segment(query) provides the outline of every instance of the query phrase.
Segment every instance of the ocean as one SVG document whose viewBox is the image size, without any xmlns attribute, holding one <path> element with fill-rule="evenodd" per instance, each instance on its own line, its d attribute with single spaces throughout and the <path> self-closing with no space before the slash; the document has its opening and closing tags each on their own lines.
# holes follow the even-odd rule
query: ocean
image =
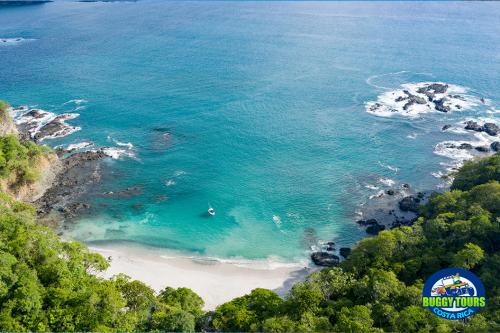
<svg viewBox="0 0 500 333">
<path fill-rule="evenodd" d="M 500 4 L 493 2 L 308 2 L 177 1 L 143 0 L 135 2 L 84 2 L 62 1 L 33 6 L 0 7 L 0 97 L 17 107 L 39 108 L 55 115 L 64 113 L 79 114 L 68 118 L 69 132 L 42 142 L 51 146 L 109 147 L 101 183 L 84 197 L 93 208 L 63 229 L 65 235 L 90 243 L 128 241 L 192 254 L 220 258 L 302 260 L 323 241 L 334 241 L 338 247 L 350 246 L 367 234 L 355 222 L 369 203 L 389 189 L 399 190 L 407 183 L 414 192 L 440 190 L 448 183 L 441 177 L 466 159 L 484 153 L 456 148 L 457 143 L 471 142 L 474 146 L 487 145 L 499 139 L 484 133 L 463 130 L 465 120 L 498 123 L 500 108 Z M 394 99 L 429 85 L 428 81 L 448 84 L 449 112 L 438 112 L 427 102 L 408 106 Z M 207 214 L 209 206 L 215 209 L 215 217 Z M 448 123 L 451 130 L 441 130 Z"/>
</svg>

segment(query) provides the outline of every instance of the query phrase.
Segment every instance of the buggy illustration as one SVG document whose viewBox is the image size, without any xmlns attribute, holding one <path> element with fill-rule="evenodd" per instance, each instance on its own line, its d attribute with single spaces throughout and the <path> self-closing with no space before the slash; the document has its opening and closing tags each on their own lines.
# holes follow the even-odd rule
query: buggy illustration
<svg viewBox="0 0 500 333">
<path fill-rule="evenodd" d="M 449 284 L 445 284 L 443 279 L 441 280 L 442 286 L 437 287 L 432 289 L 432 293 L 437 293 L 438 295 L 443 296 L 455 297 L 465 295 L 474 296 L 475 292 L 474 288 L 470 286 L 468 282 L 464 282 L 460 280 L 459 274 L 452 277 L 453 283 Z"/>
</svg>

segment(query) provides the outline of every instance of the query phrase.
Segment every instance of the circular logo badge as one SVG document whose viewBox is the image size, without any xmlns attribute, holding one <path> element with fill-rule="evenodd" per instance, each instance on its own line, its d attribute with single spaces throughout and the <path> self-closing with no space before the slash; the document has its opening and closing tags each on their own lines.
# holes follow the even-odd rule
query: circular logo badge
<svg viewBox="0 0 500 333">
<path fill-rule="evenodd" d="M 469 317 L 485 306 L 485 293 L 483 284 L 477 276 L 469 271 L 459 268 L 447 268 L 437 272 L 428 278 L 424 286 L 422 298 L 422 306 L 427 308 L 433 313 L 440 317 L 451 320 L 459 320 Z"/>
</svg>

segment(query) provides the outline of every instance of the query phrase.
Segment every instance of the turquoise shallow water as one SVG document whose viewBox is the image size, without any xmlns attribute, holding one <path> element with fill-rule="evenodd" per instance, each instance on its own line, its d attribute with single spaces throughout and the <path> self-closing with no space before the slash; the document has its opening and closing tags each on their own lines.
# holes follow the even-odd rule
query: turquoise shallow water
<svg viewBox="0 0 500 333">
<path fill-rule="evenodd" d="M 450 114 L 416 120 L 379 118 L 365 112 L 364 102 L 375 100 L 382 91 L 375 86 L 395 88 L 406 82 L 443 81 L 470 88 L 472 93 L 495 102 L 500 101 L 500 26 L 498 22 L 500 7 L 497 3 L 376 3 L 228 2 L 172 2 L 156 1 L 85 3 L 61 1 L 39 6 L 0 8 L 0 38 L 19 37 L 33 39 L 19 44 L 0 47 L 0 97 L 15 105 L 30 104 L 55 112 L 73 111 L 78 106 L 68 100 L 85 99 L 79 118 L 69 122 L 83 129 L 65 138 L 45 142 L 54 145 L 90 140 L 101 146 L 132 142 L 135 159 L 110 160 L 102 185 L 92 194 L 138 185 L 144 192 L 131 198 L 110 198 L 94 195 L 90 198 L 94 207 L 90 216 L 85 216 L 66 232 L 85 241 L 125 240 L 219 257 L 263 258 L 273 256 L 289 259 L 303 257 L 313 238 L 336 241 L 340 245 L 349 245 L 365 235 L 353 222 L 355 210 L 374 192 L 365 185 L 376 185 L 381 176 L 410 184 L 420 190 L 434 189 L 441 182 L 430 174 L 439 169 L 447 159 L 432 152 L 436 142 L 457 137 L 435 130 L 458 117 Z M 216 208 L 216 216 L 210 219 L 205 214 L 209 204 Z M 484 111 L 469 110 L 475 116 Z M 171 134 L 168 140 L 161 136 L 167 132 Z"/>
</svg>

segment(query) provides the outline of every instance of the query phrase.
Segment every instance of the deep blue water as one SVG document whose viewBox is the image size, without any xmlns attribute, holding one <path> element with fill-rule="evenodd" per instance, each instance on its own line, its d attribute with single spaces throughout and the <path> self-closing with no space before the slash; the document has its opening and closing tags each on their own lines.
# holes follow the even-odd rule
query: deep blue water
<svg viewBox="0 0 500 333">
<path fill-rule="evenodd" d="M 187 2 L 159 1 L 88 3 L 62 1 L 36 6 L 0 8 L 0 38 L 19 37 L 34 39 L 16 45 L 0 46 L 0 97 L 15 105 L 29 104 L 54 112 L 73 111 L 75 104 L 63 104 L 72 99 L 87 99 L 79 118 L 69 121 L 83 129 L 65 138 L 45 142 L 54 145 L 90 140 L 101 146 L 117 145 L 111 140 L 133 143 L 137 158 L 107 161 L 109 168 L 98 191 L 116 191 L 129 186 L 142 186 L 144 194 L 126 199 L 93 197 L 93 213 L 71 227 L 68 234 L 83 240 L 126 240 L 214 256 L 258 258 L 277 256 L 289 259 L 305 256 L 307 235 L 314 229 L 318 238 L 349 246 L 365 234 L 354 222 L 354 212 L 373 192 L 364 185 L 377 185 L 379 177 L 388 177 L 399 183 L 410 183 L 416 190 L 434 189 L 441 181 L 430 174 L 442 168 L 447 159 L 432 153 L 436 142 L 457 137 L 439 132 L 440 127 L 458 116 L 449 114 L 417 120 L 382 118 L 365 112 L 364 103 L 375 100 L 382 91 L 366 81 L 395 88 L 406 82 L 440 81 L 468 87 L 472 93 L 500 103 L 500 3 L 430 2 Z M 216 217 L 205 217 L 209 203 L 216 209 Z M 171 135 L 168 141 L 162 137 L 166 130 Z M 385 166 L 398 167 L 395 172 Z"/>
</svg>

